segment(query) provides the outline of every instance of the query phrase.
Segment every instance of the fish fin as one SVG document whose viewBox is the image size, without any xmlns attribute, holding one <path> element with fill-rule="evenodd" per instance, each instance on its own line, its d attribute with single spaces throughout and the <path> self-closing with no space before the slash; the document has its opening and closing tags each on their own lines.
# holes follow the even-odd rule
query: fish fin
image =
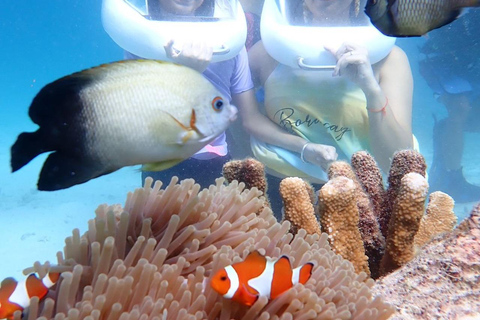
<svg viewBox="0 0 480 320">
<path fill-rule="evenodd" d="M 15 278 L 11 277 L 6 277 L 8 278 L 3 279 L 0 285 L 0 287 L 2 287 L 7 286 L 12 284 L 16 284 L 18 283 L 16 279 L 15 281 Z"/>
<path fill-rule="evenodd" d="M 293 286 L 292 280 L 292 270 L 290 261 L 287 256 L 283 255 L 275 262 L 274 267 L 274 273 L 271 285 L 270 299 L 274 299 L 284 292 L 289 289 Z"/>
<path fill-rule="evenodd" d="M 262 269 L 265 265 L 267 260 L 265 256 L 260 253 L 259 251 L 255 250 L 248 254 L 244 261 L 247 265 L 256 266 L 262 266 Z"/>
<path fill-rule="evenodd" d="M 46 139 L 42 133 L 43 131 L 40 129 L 35 132 L 30 133 L 28 132 L 24 132 L 19 135 L 16 141 L 11 148 L 11 163 L 12 173 L 18 170 L 24 166 L 36 157 L 45 152 L 52 151 L 55 149 L 51 146 L 48 146 L 48 139 Z"/>
<path fill-rule="evenodd" d="M 33 100 L 29 108 L 29 115 L 33 122 L 41 126 L 36 132 L 30 133 L 25 132 L 20 134 L 11 149 L 11 165 L 13 173 L 21 168 L 41 153 L 57 150 L 61 148 L 66 149 L 71 148 L 70 141 L 77 141 L 82 137 L 81 126 L 78 119 L 83 109 L 83 105 L 79 95 L 80 90 L 92 81 L 92 77 L 85 76 L 80 73 L 64 77 L 53 82 L 43 87 Z"/>
<path fill-rule="evenodd" d="M 27 277 L 25 285 L 29 297 L 37 297 L 41 299 L 47 294 L 48 290 L 48 288 L 43 284 L 42 280 L 37 277 L 34 273 L 30 273 Z"/>
<path fill-rule="evenodd" d="M 13 278 L 9 277 L 4 279 L 1 283 L 0 292 L 0 306 L 1 308 L 1 304 L 7 302 L 10 297 L 14 291 L 16 287 L 18 282 Z"/>
<path fill-rule="evenodd" d="M 57 283 L 60 277 L 60 273 L 58 272 L 50 272 L 45 276 L 48 277 L 51 283 L 56 284 L 56 281 Z"/>
<path fill-rule="evenodd" d="M 183 161 L 185 159 L 171 159 L 173 160 L 169 160 L 151 163 L 144 164 L 141 169 L 143 171 L 161 171 L 170 168 Z"/>
<path fill-rule="evenodd" d="M 300 267 L 299 278 L 299 283 L 304 284 L 306 283 L 311 276 L 314 265 L 312 262 L 309 262 L 304 265 Z"/>
<path fill-rule="evenodd" d="M 119 168 L 108 169 L 98 163 L 93 162 L 84 158 L 73 156 L 61 151 L 57 151 L 50 154 L 43 165 L 37 185 L 38 190 L 47 191 L 53 191 L 68 188 L 72 186 L 86 182 L 92 179 L 112 172 Z"/>
<path fill-rule="evenodd" d="M 241 303 L 248 306 L 252 306 L 258 299 L 259 296 L 257 291 L 254 289 L 244 284 L 242 284 L 239 288 L 237 292 L 232 299 L 233 300 Z"/>
</svg>

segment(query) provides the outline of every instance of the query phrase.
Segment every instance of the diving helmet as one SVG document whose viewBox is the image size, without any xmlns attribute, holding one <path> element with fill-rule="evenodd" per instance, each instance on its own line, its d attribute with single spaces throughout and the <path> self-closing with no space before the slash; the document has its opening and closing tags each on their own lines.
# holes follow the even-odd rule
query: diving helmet
<svg viewBox="0 0 480 320">
<path fill-rule="evenodd" d="M 335 57 L 325 49 L 325 46 L 339 48 L 343 42 L 351 42 L 366 47 L 369 53 L 369 57 L 372 64 L 379 61 L 389 54 L 397 38 L 385 36 L 372 25 L 362 9 L 357 8 L 354 18 L 350 20 L 350 25 L 322 25 L 310 23 L 307 18 L 302 0 L 265 0 L 261 20 L 261 36 L 266 50 L 274 59 L 283 64 L 291 67 L 309 70 L 324 70 L 333 69 L 336 63 Z"/>
<path fill-rule="evenodd" d="M 173 48 L 179 51 L 183 43 L 196 42 L 204 42 L 213 48 L 212 62 L 222 61 L 235 57 L 245 44 L 247 30 L 244 12 L 238 0 L 204 0 L 199 8 L 191 15 L 172 14 L 167 12 L 163 12 L 159 0 L 103 0 L 102 7 L 102 22 L 105 30 L 114 41 L 123 49 L 141 58 L 163 60 L 168 60 L 164 47 L 170 40 L 174 41 Z"/>
</svg>

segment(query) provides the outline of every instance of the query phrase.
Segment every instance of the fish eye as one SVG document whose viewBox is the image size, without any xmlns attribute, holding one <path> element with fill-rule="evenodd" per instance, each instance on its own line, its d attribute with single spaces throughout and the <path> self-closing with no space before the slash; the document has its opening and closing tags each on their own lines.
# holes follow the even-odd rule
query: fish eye
<svg viewBox="0 0 480 320">
<path fill-rule="evenodd" d="M 370 1 L 372 5 L 376 5 L 377 1 L 378 0 L 372 0 Z"/>
<path fill-rule="evenodd" d="M 226 281 L 227 279 L 227 277 L 225 276 L 223 276 L 219 279 L 222 281 Z"/>
<path fill-rule="evenodd" d="M 221 111 L 223 109 L 224 103 L 223 99 L 220 97 L 218 96 L 214 98 L 212 102 L 212 106 L 215 111 Z"/>
</svg>

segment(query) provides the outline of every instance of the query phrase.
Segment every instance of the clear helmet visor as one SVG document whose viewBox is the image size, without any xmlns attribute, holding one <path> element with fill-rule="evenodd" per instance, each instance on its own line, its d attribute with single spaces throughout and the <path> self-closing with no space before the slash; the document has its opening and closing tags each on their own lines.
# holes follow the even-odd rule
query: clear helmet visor
<svg viewBox="0 0 480 320">
<path fill-rule="evenodd" d="M 188 43 L 203 43 L 213 48 L 212 62 L 227 60 L 237 55 L 245 43 L 247 28 L 243 10 L 238 0 L 103 0 L 102 7 L 102 22 L 105 30 L 118 45 L 127 51 L 142 58 L 164 60 L 169 60 L 166 54 L 164 46 L 172 39 L 174 49 L 180 51 L 183 46 Z"/>
<path fill-rule="evenodd" d="M 194 21 L 198 22 L 205 21 L 217 21 L 223 19 L 235 19 L 238 12 L 237 8 L 239 4 L 237 0 L 123 0 L 141 15 L 151 20 L 164 21 Z"/>
<path fill-rule="evenodd" d="M 375 63 L 381 60 L 389 53 L 395 42 L 395 38 L 385 36 L 374 27 L 364 12 L 364 0 L 336 0 L 332 1 L 320 0 L 266 0 L 262 12 L 261 29 L 262 39 L 267 52 L 280 63 L 293 67 L 310 70 L 332 70 L 336 63 L 336 58 L 324 47 L 339 48 L 343 43 L 348 42 L 363 46 L 368 50 L 371 63 Z"/>
<path fill-rule="evenodd" d="M 286 23 L 293 26 L 329 27 L 341 27 L 364 26 L 369 25 L 369 19 L 363 9 L 365 4 L 363 0 L 337 0 L 333 1 L 317 0 L 275 0 L 279 13 Z"/>
</svg>

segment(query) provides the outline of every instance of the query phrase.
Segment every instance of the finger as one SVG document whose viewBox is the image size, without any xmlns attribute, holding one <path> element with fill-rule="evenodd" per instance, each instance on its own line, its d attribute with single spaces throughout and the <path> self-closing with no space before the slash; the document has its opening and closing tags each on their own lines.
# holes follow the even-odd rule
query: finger
<svg viewBox="0 0 480 320">
<path fill-rule="evenodd" d="M 324 49 L 329 52 L 336 58 L 337 49 L 331 46 L 326 45 L 325 47 L 324 45 Z"/>
<path fill-rule="evenodd" d="M 365 57 L 352 51 L 350 51 L 343 55 L 338 61 L 334 71 L 335 75 L 337 75 L 341 76 L 347 67 L 351 65 L 359 65 L 365 62 Z"/>
<path fill-rule="evenodd" d="M 173 54 L 173 43 L 174 43 L 173 39 L 172 39 L 168 41 L 166 45 L 164 45 L 164 47 L 167 57 L 172 58 Z"/>
<path fill-rule="evenodd" d="M 342 42 L 342 44 L 338 49 L 336 52 L 336 56 L 338 60 L 339 59 L 345 54 L 346 51 L 347 53 L 347 49 L 344 42 L 343 44 Z"/>
<path fill-rule="evenodd" d="M 347 53 L 342 55 L 338 60 L 336 65 L 334 69 L 333 76 L 341 76 L 346 67 L 350 64 L 350 56 L 354 55 L 350 52 Z"/>
<path fill-rule="evenodd" d="M 346 54 L 351 51 L 355 50 L 349 43 L 345 43 L 345 41 L 339 48 L 336 53 L 337 60 L 338 59 L 339 59 Z"/>
<path fill-rule="evenodd" d="M 213 49 L 211 46 L 204 42 L 201 42 L 199 46 L 199 56 L 201 60 L 207 62 L 211 60 Z"/>
<path fill-rule="evenodd" d="M 181 51 L 183 56 L 188 57 L 196 56 L 195 55 L 195 50 L 194 46 L 191 42 L 187 42 L 183 44 L 182 49 Z"/>
<path fill-rule="evenodd" d="M 205 57 L 207 61 L 211 61 L 213 54 L 213 47 L 211 46 L 207 46 L 205 52 Z"/>
<path fill-rule="evenodd" d="M 346 51 L 353 51 L 358 49 L 361 47 L 358 44 L 346 41 L 346 42 L 343 43 L 344 46 Z"/>
<path fill-rule="evenodd" d="M 336 151 L 334 149 L 333 151 L 329 158 L 330 160 L 330 162 L 336 161 L 338 159 L 338 155 Z"/>
</svg>

